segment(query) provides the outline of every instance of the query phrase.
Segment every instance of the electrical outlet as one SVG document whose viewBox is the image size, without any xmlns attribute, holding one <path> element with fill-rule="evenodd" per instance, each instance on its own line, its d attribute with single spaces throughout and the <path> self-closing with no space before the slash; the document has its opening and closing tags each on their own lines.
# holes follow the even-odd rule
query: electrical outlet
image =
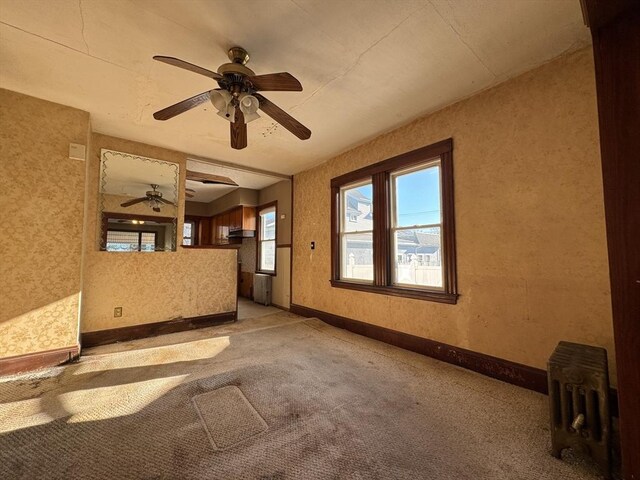
<svg viewBox="0 0 640 480">
<path fill-rule="evenodd" d="M 114 310 L 114 317 L 122 317 L 122 307 L 115 307 Z"/>
</svg>

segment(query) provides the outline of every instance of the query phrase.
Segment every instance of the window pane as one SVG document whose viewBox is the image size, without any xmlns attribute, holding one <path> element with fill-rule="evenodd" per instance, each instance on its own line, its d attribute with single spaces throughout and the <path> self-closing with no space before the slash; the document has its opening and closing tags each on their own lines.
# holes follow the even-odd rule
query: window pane
<svg viewBox="0 0 640 480">
<path fill-rule="evenodd" d="M 393 177 L 395 197 L 395 227 L 407 227 L 419 225 L 441 224 L 440 187 L 440 167 L 436 165 L 419 170 L 399 175 Z"/>
<path fill-rule="evenodd" d="M 155 237 L 156 237 L 155 233 L 143 232 L 141 235 L 141 251 L 155 251 Z"/>
<path fill-rule="evenodd" d="M 192 222 L 185 222 L 183 228 L 183 245 L 187 245 L 187 246 L 192 244 L 193 224 Z"/>
<path fill-rule="evenodd" d="M 269 240 L 260 242 L 260 270 L 265 271 L 275 271 L 275 260 L 276 244 L 275 240 Z"/>
<path fill-rule="evenodd" d="M 441 256 L 442 258 L 441 239 L 441 230 L 439 226 L 434 228 L 398 230 L 394 236 L 394 257 L 395 266 L 394 276 L 396 284 L 414 285 L 427 287 L 442 288 L 443 282 Z"/>
<path fill-rule="evenodd" d="M 373 221 L 372 184 L 369 183 L 355 187 L 343 189 L 341 205 L 344 232 L 365 231 L 373 229 Z"/>
<path fill-rule="evenodd" d="M 260 213 L 260 228 L 261 226 L 260 239 L 263 240 L 274 240 L 276 231 L 276 213 L 274 209 L 269 211 L 264 211 Z"/>
<path fill-rule="evenodd" d="M 138 232 L 132 231 L 131 232 L 125 231 L 120 231 L 108 230 L 107 233 L 106 247 L 107 251 L 138 251 L 138 240 L 139 242 Z"/>
<path fill-rule="evenodd" d="M 343 234 L 341 251 L 342 267 L 341 278 L 346 279 L 356 279 L 373 281 L 373 233 L 357 233 L 355 234 Z"/>
</svg>

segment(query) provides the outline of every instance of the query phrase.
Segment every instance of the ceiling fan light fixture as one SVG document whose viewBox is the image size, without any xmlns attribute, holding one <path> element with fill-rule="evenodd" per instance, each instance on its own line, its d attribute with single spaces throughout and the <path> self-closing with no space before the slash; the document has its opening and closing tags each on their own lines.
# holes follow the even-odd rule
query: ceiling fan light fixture
<svg viewBox="0 0 640 480">
<path fill-rule="evenodd" d="M 218 115 L 228 121 L 232 123 L 236 122 L 235 121 L 235 108 L 231 103 L 223 109 L 219 111 L 218 110 Z"/>
<path fill-rule="evenodd" d="M 245 123 L 248 123 L 261 117 L 257 112 L 260 106 L 259 101 L 255 96 L 246 93 L 242 93 L 239 98 L 239 107 L 242 112 L 244 117 Z"/>
<path fill-rule="evenodd" d="M 219 116 L 232 123 L 235 121 L 235 109 L 232 101 L 233 97 L 229 91 L 220 89 L 211 91 L 210 98 L 211 102 L 218 112 Z"/>
</svg>

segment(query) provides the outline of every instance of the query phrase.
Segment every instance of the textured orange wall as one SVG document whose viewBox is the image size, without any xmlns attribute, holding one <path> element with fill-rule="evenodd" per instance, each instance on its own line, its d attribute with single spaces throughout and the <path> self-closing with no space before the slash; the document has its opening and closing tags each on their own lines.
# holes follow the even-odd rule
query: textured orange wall
<svg viewBox="0 0 640 480">
<path fill-rule="evenodd" d="M 89 132 L 89 113 L 6 90 L 0 89 L 0 334 L 0 358 L 77 345 L 79 299 L 80 295 L 83 219 L 85 188 L 85 161 L 69 159 L 69 143 L 87 144 Z"/>
<path fill-rule="evenodd" d="M 593 62 L 590 48 L 563 57 L 491 89 L 415 121 L 295 176 L 294 187 L 294 232 L 293 303 L 413 334 L 540 368 L 546 368 L 546 361 L 559 339 L 604 346 L 613 365 L 614 358 Z M 330 178 L 449 137 L 453 137 L 458 286 L 461 295 L 456 306 L 340 289 L 330 287 Z M 308 247 L 311 240 L 317 243 L 313 252 Z"/>
<path fill-rule="evenodd" d="M 86 228 L 87 249 L 85 258 L 83 307 L 81 330 L 85 332 L 164 321 L 180 317 L 191 317 L 232 311 L 236 310 L 237 252 L 232 249 L 184 249 L 178 246 L 176 252 L 141 252 L 121 253 L 100 251 L 98 246 L 99 240 L 98 211 L 100 150 L 104 148 L 176 163 L 180 165 L 178 222 L 178 245 L 181 241 L 185 202 L 184 191 L 186 168 L 186 154 L 136 142 L 94 133 L 91 137 L 91 145 L 89 177 L 88 218 Z M 113 318 L 113 309 L 117 306 L 123 307 L 123 317 Z"/>
</svg>

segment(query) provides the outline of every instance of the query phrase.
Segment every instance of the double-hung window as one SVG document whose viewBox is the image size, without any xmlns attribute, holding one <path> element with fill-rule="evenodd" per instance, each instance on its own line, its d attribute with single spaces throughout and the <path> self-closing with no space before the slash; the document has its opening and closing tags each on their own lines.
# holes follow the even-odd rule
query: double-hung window
<svg viewBox="0 0 640 480">
<path fill-rule="evenodd" d="M 363 168 L 332 179 L 332 286 L 384 294 L 404 296 L 454 304 L 457 298 L 455 266 L 452 154 L 452 141 L 450 139 Z"/>
<path fill-rule="evenodd" d="M 274 201 L 274 203 L 258 207 L 258 214 L 257 218 L 258 222 L 257 229 L 258 233 L 257 246 L 257 272 L 262 273 L 275 274 L 276 268 L 276 231 L 277 205 Z"/>
</svg>

